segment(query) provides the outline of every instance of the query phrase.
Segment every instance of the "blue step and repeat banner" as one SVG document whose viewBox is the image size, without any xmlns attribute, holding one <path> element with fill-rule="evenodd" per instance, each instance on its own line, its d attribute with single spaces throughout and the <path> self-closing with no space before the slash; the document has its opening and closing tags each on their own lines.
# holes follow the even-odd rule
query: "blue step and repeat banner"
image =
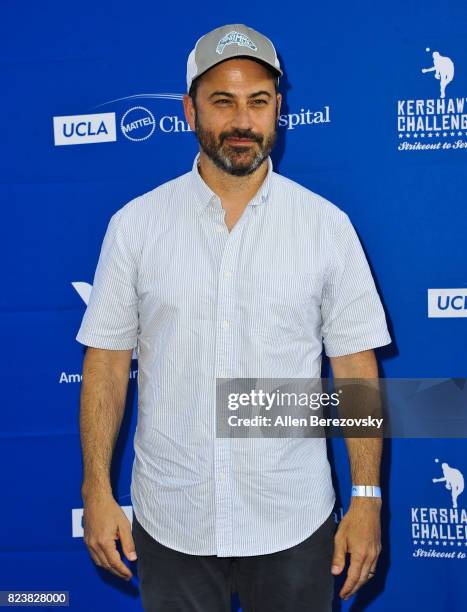
<svg viewBox="0 0 467 612">
<path fill-rule="evenodd" d="M 3 338 L 1 451 L 0 590 L 64 590 L 70 593 L 70 606 L 77 610 L 141 610 L 137 576 L 128 584 L 94 565 L 83 542 L 79 426 L 79 395 L 84 348 L 75 339 L 89 297 L 102 239 L 111 215 L 129 200 L 190 169 L 198 144 L 184 119 L 182 107 L 187 55 L 202 34 L 225 23 L 245 23 L 272 38 L 286 74 L 280 85 L 285 98 L 273 160 L 276 171 L 321 194 L 349 214 L 367 254 L 387 313 L 393 344 L 377 351 L 382 377 L 458 378 L 466 376 L 467 322 L 467 5 L 463 2 L 332 2 L 249 3 L 244 7 L 219 3 L 116 2 L 1 2 L 2 160 L 1 164 L 3 276 L 1 329 Z M 336 602 L 336 609 L 466 611 L 465 578 L 467 570 L 467 494 L 461 490 L 467 464 L 465 439 L 386 439 L 383 469 L 383 551 L 376 576 L 351 602 Z M 131 519 L 130 481 L 137 407 L 137 359 L 132 362 L 127 408 L 116 451 L 112 474 L 116 499 Z M 335 512 L 338 521 L 348 505 L 349 472 L 344 440 L 332 439 L 329 451 L 339 496 Z M 441 481 L 447 465 L 457 477 L 455 501 L 449 480 Z"/>
</svg>

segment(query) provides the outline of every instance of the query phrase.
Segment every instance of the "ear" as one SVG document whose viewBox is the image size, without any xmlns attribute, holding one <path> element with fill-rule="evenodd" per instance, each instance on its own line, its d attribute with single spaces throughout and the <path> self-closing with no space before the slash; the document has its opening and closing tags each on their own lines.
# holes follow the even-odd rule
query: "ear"
<svg viewBox="0 0 467 612">
<path fill-rule="evenodd" d="M 196 112 L 194 107 L 192 98 L 188 94 L 184 94 L 183 99 L 183 104 L 185 117 L 192 131 L 195 131 L 195 118 Z"/>
<path fill-rule="evenodd" d="M 276 97 L 277 103 L 277 120 L 279 120 L 281 106 L 282 100 L 282 95 L 281 93 L 277 93 Z"/>
</svg>

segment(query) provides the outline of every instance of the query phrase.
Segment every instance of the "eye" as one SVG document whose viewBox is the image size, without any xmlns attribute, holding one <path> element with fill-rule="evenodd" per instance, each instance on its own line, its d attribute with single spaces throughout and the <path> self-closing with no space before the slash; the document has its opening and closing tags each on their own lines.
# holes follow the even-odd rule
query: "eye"
<svg viewBox="0 0 467 612">
<path fill-rule="evenodd" d="M 215 101 L 215 104 L 220 105 L 224 105 L 230 103 L 230 100 L 228 99 L 219 99 Z"/>
<path fill-rule="evenodd" d="M 258 98 L 254 100 L 254 104 L 259 106 L 261 105 L 265 105 L 267 104 L 267 100 Z"/>
</svg>

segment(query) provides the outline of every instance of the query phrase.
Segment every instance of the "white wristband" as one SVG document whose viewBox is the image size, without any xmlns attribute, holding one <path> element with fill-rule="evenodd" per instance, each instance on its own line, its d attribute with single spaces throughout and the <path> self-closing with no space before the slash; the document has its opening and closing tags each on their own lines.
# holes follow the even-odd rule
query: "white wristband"
<svg viewBox="0 0 467 612">
<path fill-rule="evenodd" d="M 381 497 L 381 490 L 379 486 L 369 485 L 352 485 L 351 496 L 375 497 Z"/>
</svg>

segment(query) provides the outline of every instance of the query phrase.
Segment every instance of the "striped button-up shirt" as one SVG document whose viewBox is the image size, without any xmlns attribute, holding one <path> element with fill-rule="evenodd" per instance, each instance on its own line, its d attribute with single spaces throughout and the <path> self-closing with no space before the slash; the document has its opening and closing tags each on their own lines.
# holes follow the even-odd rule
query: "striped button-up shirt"
<svg viewBox="0 0 467 612">
<path fill-rule="evenodd" d="M 197 154 L 191 171 L 130 201 L 111 217 L 102 245 L 89 302 L 76 339 L 85 345 L 106 349 L 138 349 L 138 418 L 134 441 L 135 455 L 130 486 L 134 515 L 151 536 L 169 548 L 195 555 L 246 556 L 270 553 L 289 548 L 309 537 L 332 512 L 335 497 L 324 438 L 216 438 L 216 378 L 320 378 L 323 343 L 327 356 L 341 356 L 391 343 L 382 306 L 358 237 L 346 213 L 322 197 L 275 172 L 269 157 L 267 177 L 229 233 L 220 199 L 199 176 Z"/>
</svg>

